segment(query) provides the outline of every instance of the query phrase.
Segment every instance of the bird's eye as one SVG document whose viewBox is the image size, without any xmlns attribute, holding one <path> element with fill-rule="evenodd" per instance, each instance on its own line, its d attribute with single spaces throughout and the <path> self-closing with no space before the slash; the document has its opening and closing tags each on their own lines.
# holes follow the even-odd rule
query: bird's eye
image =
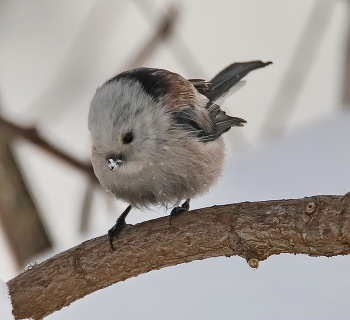
<svg viewBox="0 0 350 320">
<path fill-rule="evenodd" d="M 125 132 L 122 136 L 122 140 L 123 144 L 128 144 L 132 142 L 133 140 L 133 134 L 130 132 L 126 133 Z"/>
</svg>

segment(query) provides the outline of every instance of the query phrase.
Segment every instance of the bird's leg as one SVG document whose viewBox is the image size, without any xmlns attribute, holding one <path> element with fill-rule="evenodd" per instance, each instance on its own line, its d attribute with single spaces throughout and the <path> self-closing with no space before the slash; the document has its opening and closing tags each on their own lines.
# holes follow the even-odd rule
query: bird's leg
<svg viewBox="0 0 350 320">
<path fill-rule="evenodd" d="M 189 204 L 190 200 L 188 197 L 186 200 L 181 206 L 173 208 L 173 209 L 170 214 L 170 226 L 171 224 L 172 218 L 180 213 L 184 212 L 189 210 Z"/>
<path fill-rule="evenodd" d="M 126 209 L 120 216 L 117 220 L 115 224 L 108 232 L 108 236 L 110 244 L 111 247 L 114 252 L 115 250 L 115 249 L 113 245 L 113 238 L 117 238 L 120 232 L 126 225 L 125 219 L 132 208 L 130 204 Z"/>
</svg>

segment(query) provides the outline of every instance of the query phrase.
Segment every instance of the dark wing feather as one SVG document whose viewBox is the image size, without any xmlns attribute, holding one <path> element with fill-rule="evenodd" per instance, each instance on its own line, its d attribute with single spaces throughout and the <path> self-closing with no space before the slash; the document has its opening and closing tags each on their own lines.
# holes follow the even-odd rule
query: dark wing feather
<svg viewBox="0 0 350 320">
<path fill-rule="evenodd" d="M 261 61 L 250 61 L 252 62 L 234 63 L 227 67 L 218 74 L 210 81 L 211 85 L 210 90 L 204 93 L 203 94 L 211 101 L 215 101 L 228 93 L 231 88 L 236 84 L 245 76 L 250 72 L 256 69 L 265 67 L 273 62 L 267 62 L 265 63 Z"/>
<path fill-rule="evenodd" d="M 219 106 L 211 102 L 207 103 L 207 108 L 212 125 L 212 132 L 209 133 L 201 138 L 202 141 L 205 142 L 216 140 L 218 138 L 224 133 L 230 130 L 232 126 L 237 126 L 242 127 L 246 121 L 244 119 L 227 115 L 225 111 L 221 110 Z"/>
<path fill-rule="evenodd" d="M 196 88 L 198 92 L 205 95 L 210 89 L 211 87 L 211 83 L 203 79 L 188 79 L 188 81 L 192 83 L 192 85 Z"/>
<path fill-rule="evenodd" d="M 230 129 L 233 126 L 243 126 L 246 121 L 240 118 L 228 116 L 225 112 L 221 110 L 219 106 L 213 103 L 209 102 L 207 106 L 208 113 L 210 120 L 210 126 L 203 126 L 199 120 L 198 122 L 198 115 L 193 105 L 187 108 L 173 114 L 173 118 L 174 122 L 177 126 L 181 126 L 185 130 L 190 132 L 197 137 L 203 142 L 207 142 L 215 140 Z"/>
<path fill-rule="evenodd" d="M 272 63 L 270 62 L 253 61 L 249 62 L 237 63 L 232 64 L 223 70 L 213 78 L 210 82 L 200 79 L 191 79 L 189 80 L 200 93 L 206 96 L 209 100 L 205 108 L 209 119 L 205 124 L 202 119 L 201 121 L 197 109 L 192 105 L 178 112 L 173 113 L 173 119 L 175 126 L 179 126 L 199 138 L 200 141 L 205 142 L 214 141 L 233 126 L 242 126 L 247 122 L 243 119 L 229 116 L 216 104 L 214 102 L 218 99 L 226 95 L 232 87 L 236 84 L 246 75 L 253 70 L 264 67 Z"/>
</svg>

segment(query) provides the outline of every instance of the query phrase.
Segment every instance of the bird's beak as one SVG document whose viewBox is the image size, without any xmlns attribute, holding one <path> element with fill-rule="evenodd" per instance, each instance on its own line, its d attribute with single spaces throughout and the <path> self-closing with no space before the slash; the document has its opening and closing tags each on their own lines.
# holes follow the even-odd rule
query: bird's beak
<svg viewBox="0 0 350 320">
<path fill-rule="evenodd" d="M 108 161 L 108 167 L 111 169 L 109 170 L 113 170 L 119 166 L 123 163 L 123 160 L 119 159 L 116 159 L 111 158 L 107 159 Z"/>
</svg>

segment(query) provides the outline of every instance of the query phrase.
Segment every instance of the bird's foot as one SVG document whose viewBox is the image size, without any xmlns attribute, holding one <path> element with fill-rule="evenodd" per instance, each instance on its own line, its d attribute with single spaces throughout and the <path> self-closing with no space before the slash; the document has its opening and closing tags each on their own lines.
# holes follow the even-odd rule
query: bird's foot
<svg viewBox="0 0 350 320">
<path fill-rule="evenodd" d="M 108 231 L 108 236 L 110 245 L 113 251 L 115 251 L 115 249 L 113 245 L 113 239 L 118 237 L 118 235 L 121 231 L 126 225 L 125 219 L 118 218 L 115 225 L 110 229 Z"/>
<path fill-rule="evenodd" d="M 131 206 L 128 206 L 127 208 L 121 215 L 117 220 L 114 226 L 109 230 L 108 231 L 108 236 L 110 245 L 113 251 L 115 251 L 115 249 L 113 245 L 113 240 L 114 238 L 118 238 L 119 233 L 125 228 L 126 224 L 125 219 L 131 209 Z"/>
<path fill-rule="evenodd" d="M 173 208 L 173 209 L 170 214 L 170 225 L 173 218 L 174 217 L 183 212 L 189 211 L 189 199 L 187 199 L 181 206 Z"/>
</svg>

